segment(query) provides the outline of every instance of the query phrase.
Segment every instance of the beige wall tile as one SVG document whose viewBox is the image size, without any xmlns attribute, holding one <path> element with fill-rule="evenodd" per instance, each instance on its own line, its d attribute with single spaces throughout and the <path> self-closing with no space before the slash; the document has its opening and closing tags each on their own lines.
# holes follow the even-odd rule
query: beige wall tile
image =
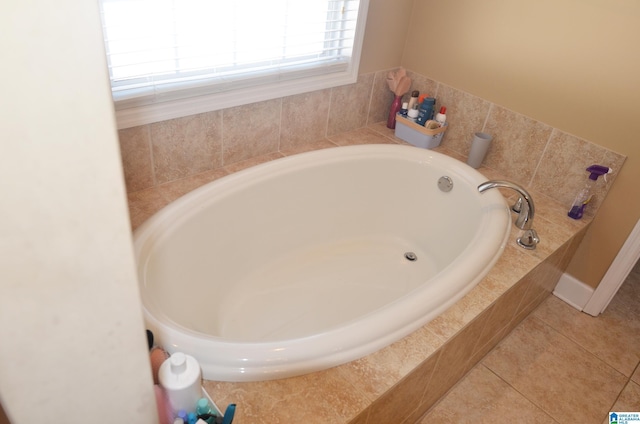
<svg viewBox="0 0 640 424">
<path fill-rule="evenodd" d="M 563 224 L 571 219 L 567 217 L 563 218 L 563 222 L 559 223 L 547 220 L 543 217 L 536 217 L 533 223 L 533 227 L 536 231 L 540 239 L 540 241 L 535 250 L 527 251 L 525 252 L 541 260 L 543 260 L 558 249 L 561 246 L 570 238 L 572 231 Z M 514 227 L 513 229 L 516 237 L 522 235 L 522 231 Z"/>
<path fill-rule="evenodd" d="M 431 356 L 419 365 L 413 373 L 402 380 L 392 389 L 376 400 L 371 406 L 368 424 L 401 422 L 403 417 L 412 411 L 415 407 L 423 408 L 425 413 L 428 408 L 421 400 L 423 391 L 429 384 L 433 371 L 438 360 L 439 354 Z"/>
<path fill-rule="evenodd" d="M 328 370 L 292 378 L 258 382 L 235 383 L 204 381 L 203 385 L 208 393 L 212 395 L 217 405 L 223 409 L 231 402 L 238 405 L 234 422 L 242 424 L 301 423 L 319 423 L 342 424 L 356 417 L 370 403 L 352 385 L 344 380 L 334 368 Z"/>
<path fill-rule="evenodd" d="M 167 201 L 171 202 L 199 187 L 200 187 L 208 183 L 228 175 L 228 172 L 222 168 L 203 172 L 192 176 L 177 180 L 157 186 L 156 188 L 163 196 Z"/>
<path fill-rule="evenodd" d="M 417 90 L 422 94 L 425 94 L 429 96 L 438 96 L 438 82 L 435 81 L 423 75 L 408 70 L 407 74 L 412 80 L 411 88 L 410 91 Z"/>
<path fill-rule="evenodd" d="M 569 241 L 540 264 L 523 279 L 520 284 L 526 285 L 527 289 L 523 296 L 518 308 L 510 325 L 513 327 L 517 325 L 531 313 L 541 303 L 551 294 L 563 272 L 562 266 L 566 266 L 566 262 L 564 256 L 571 242 Z"/>
<path fill-rule="evenodd" d="M 149 126 L 145 125 L 121 130 L 118 133 L 124 174 L 127 191 L 129 193 L 151 187 L 155 184 L 152 159 Z"/>
<path fill-rule="evenodd" d="M 483 131 L 492 135 L 493 139 L 484 163 L 488 166 L 500 171 L 513 181 L 528 186 L 531 180 L 552 132 L 552 128 L 535 120 L 493 104 Z"/>
<path fill-rule="evenodd" d="M 427 325 L 429 329 L 444 340 L 453 336 L 465 326 L 470 323 L 492 303 L 496 299 L 497 295 L 489 290 L 482 286 L 478 285 L 465 296 L 444 312 L 437 317 Z"/>
<path fill-rule="evenodd" d="M 338 146 L 327 139 L 323 139 L 310 143 L 306 144 L 302 144 L 293 148 L 289 149 L 285 149 L 280 152 L 285 156 L 288 156 L 306 152 L 328 148 L 334 148 Z"/>
<path fill-rule="evenodd" d="M 223 110 L 223 164 L 226 165 L 277 151 L 279 145 L 282 99 L 271 100 L 232 108 Z"/>
<path fill-rule="evenodd" d="M 406 337 L 381 350 L 357 360 L 343 365 L 338 368 L 339 372 L 355 387 L 373 401 L 380 396 L 417 367 L 426 358 L 435 353 L 442 344 L 441 340 L 434 334 L 423 327 Z"/>
<path fill-rule="evenodd" d="M 532 187 L 536 190 L 545 193 L 565 205 L 571 206 L 576 194 L 581 190 L 587 181 L 589 176 L 585 169 L 591 165 L 596 164 L 613 167 L 613 162 L 618 166 L 620 156 L 608 155 L 609 150 L 569 134 L 554 130 L 532 183 Z M 591 212 L 596 211 L 602 200 L 594 198 L 593 203 L 586 208 Z M 604 180 L 600 178 L 601 182 L 597 185 L 605 186 Z M 606 160 L 611 163 L 602 163 Z"/>
<path fill-rule="evenodd" d="M 128 200 L 129 212 L 132 230 L 134 230 L 141 224 L 162 208 L 168 204 L 169 202 L 155 186 L 147 189 L 134 192 L 128 194 Z"/>
<path fill-rule="evenodd" d="M 296 152 L 310 150 L 307 146 L 318 143 L 328 134 L 340 144 L 355 144 L 389 142 L 406 143 L 394 137 L 394 132 L 385 126 L 389 106 L 393 96 L 386 83 L 387 70 L 361 75 L 355 84 L 199 115 L 167 121 L 120 131 L 123 166 L 129 192 L 146 188 L 222 166 L 278 151 Z M 483 172 L 496 174 L 526 185 L 533 169 L 539 168 L 534 176 L 531 189 L 540 191 L 561 205 L 564 210 L 573 199 L 576 181 L 582 184 L 586 179 L 586 172 L 582 169 L 567 171 L 567 164 L 574 168 L 576 155 L 590 157 L 594 163 L 604 163 L 619 171 L 625 161 L 624 156 L 558 131 L 554 132 L 545 155 L 541 155 L 550 127 L 490 103 L 480 98 L 430 79 L 422 75 L 407 71 L 413 81 L 411 88 L 437 96 L 438 106 L 446 105 L 450 125 L 441 146 L 458 155 L 460 160 L 466 160 L 472 135 L 486 123 L 486 131 L 494 134 L 494 142 L 485 164 L 493 168 L 483 168 Z M 370 124 L 382 137 L 368 135 L 355 139 L 341 134 Z M 609 184 L 600 184 L 597 193 L 598 205 L 613 181 L 615 174 L 609 178 Z M 146 144 L 151 146 L 151 152 L 145 151 Z M 540 207 L 539 215 L 545 216 Z"/>
<path fill-rule="evenodd" d="M 465 163 L 470 149 L 473 134 L 482 130 L 488 114 L 491 104 L 483 99 L 453 88 L 440 83 L 438 90 L 437 99 L 438 106 L 443 106 L 447 107 L 447 116 L 448 128 L 443 138 L 442 145 L 457 152 L 463 156 Z"/>
<path fill-rule="evenodd" d="M 283 150 L 295 148 L 303 145 L 322 140 L 326 136 L 327 130 L 328 116 L 331 97 L 331 90 L 327 89 L 294 96 L 286 97 L 282 99 L 282 107 L 281 130 L 279 149 Z"/>
<path fill-rule="evenodd" d="M 473 351 L 479 337 L 478 326 L 471 325 L 462 330 L 456 337 L 448 341 L 446 345 L 441 349 L 439 360 L 435 368 L 429 385 L 423 396 L 422 404 L 431 406 L 459 380 L 474 364 L 470 364 L 470 360 L 473 356 Z"/>
<path fill-rule="evenodd" d="M 396 144 L 394 141 L 369 128 L 361 128 L 354 130 L 334 135 L 329 137 L 329 140 L 340 146 L 366 144 Z"/>
<path fill-rule="evenodd" d="M 387 75 L 391 70 L 385 70 L 383 71 L 379 71 L 374 74 L 374 78 L 370 103 L 367 121 L 367 125 L 371 125 L 378 122 L 382 121 L 386 124 L 390 108 L 391 105 L 394 99 L 394 95 L 389 88 L 386 81 Z M 404 95 L 404 101 L 408 101 L 408 96 Z"/>
<path fill-rule="evenodd" d="M 356 83 L 338 87 L 332 89 L 330 110 L 327 131 L 327 135 L 329 136 L 363 127 L 367 124 L 370 101 L 375 73 L 360 75 Z"/>
<path fill-rule="evenodd" d="M 238 162 L 235 162 L 228 165 L 224 166 L 224 168 L 227 172 L 232 173 L 240 171 L 248 168 L 254 166 L 274 160 L 284 157 L 280 152 L 274 152 L 263 155 L 252 157 L 252 158 Z"/>
<path fill-rule="evenodd" d="M 525 294 L 528 289 L 529 284 L 526 282 L 520 282 L 512 287 L 494 303 L 486 313 L 488 318 L 476 345 L 476 350 L 483 348 L 512 321 Z"/>
<path fill-rule="evenodd" d="M 586 219 L 577 220 L 570 218 L 567 214 L 570 209 L 571 205 L 563 203 L 549 196 L 543 192 L 535 190 L 529 190 L 534 201 L 535 207 L 535 214 L 534 225 L 539 217 L 554 224 L 555 228 L 563 233 L 570 233 L 581 229 L 588 225 L 590 221 Z"/>
<path fill-rule="evenodd" d="M 221 147 L 221 112 L 211 112 L 150 124 L 150 130 L 155 172 L 157 184 L 175 180 L 222 166 Z"/>
<path fill-rule="evenodd" d="M 480 284 L 482 286 L 489 290 L 502 295 L 536 266 L 540 261 L 531 255 L 527 254 L 524 250 L 513 243 L 509 243 L 504 250 L 497 262 Z"/>
<path fill-rule="evenodd" d="M 395 129 L 391 129 L 387 128 L 386 123 L 386 118 L 385 121 L 372 124 L 367 126 L 367 128 L 372 130 L 381 135 L 388 138 L 396 143 L 406 145 L 410 145 L 409 143 L 395 136 Z"/>
</svg>

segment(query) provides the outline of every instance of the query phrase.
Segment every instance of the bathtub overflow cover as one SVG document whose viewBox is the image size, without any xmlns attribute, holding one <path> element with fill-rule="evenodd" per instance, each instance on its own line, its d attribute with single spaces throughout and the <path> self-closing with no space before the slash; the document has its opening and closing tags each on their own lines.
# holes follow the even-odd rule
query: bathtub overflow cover
<svg viewBox="0 0 640 424">
<path fill-rule="evenodd" d="M 452 190 L 453 186 L 453 182 L 451 178 L 447 176 L 443 176 L 439 178 L 438 183 L 437 183 L 440 190 L 444 192 L 449 192 Z"/>
<path fill-rule="evenodd" d="M 417 257 L 415 253 L 411 252 L 406 252 L 405 255 L 404 255 L 407 260 L 412 261 L 412 262 L 417 260 Z"/>
</svg>

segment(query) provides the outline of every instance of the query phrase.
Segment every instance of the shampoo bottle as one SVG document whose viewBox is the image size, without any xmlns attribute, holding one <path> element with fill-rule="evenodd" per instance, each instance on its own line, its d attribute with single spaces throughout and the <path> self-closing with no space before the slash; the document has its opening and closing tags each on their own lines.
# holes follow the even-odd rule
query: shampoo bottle
<svg viewBox="0 0 640 424">
<path fill-rule="evenodd" d="M 586 169 L 590 174 L 588 179 L 583 188 L 577 194 L 569 212 L 568 211 L 568 216 L 574 219 L 581 219 L 585 208 L 588 202 L 590 201 L 593 194 L 592 192 L 596 184 L 598 177 L 612 172 L 611 168 L 599 165 L 592 165 Z"/>
</svg>

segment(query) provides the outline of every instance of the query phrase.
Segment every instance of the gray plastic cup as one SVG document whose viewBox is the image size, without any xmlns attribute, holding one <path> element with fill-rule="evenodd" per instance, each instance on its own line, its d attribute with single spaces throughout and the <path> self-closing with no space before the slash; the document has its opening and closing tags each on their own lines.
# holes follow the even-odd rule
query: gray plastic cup
<svg viewBox="0 0 640 424">
<path fill-rule="evenodd" d="M 492 136 L 488 134 L 480 132 L 476 132 L 472 140 L 471 145 L 470 151 L 468 157 L 467 164 L 474 168 L 479 168 L 483 161 L 490 146 L 492 140 Z"/>
</svg>

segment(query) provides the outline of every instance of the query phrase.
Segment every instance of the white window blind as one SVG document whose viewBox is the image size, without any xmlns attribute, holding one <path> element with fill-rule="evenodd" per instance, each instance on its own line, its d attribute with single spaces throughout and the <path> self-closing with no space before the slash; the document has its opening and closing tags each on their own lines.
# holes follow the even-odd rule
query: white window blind
<svg viewBox="0 0 640 424">
<path fill-rule="evenodd" d="M 100 0 L 107 60 L 116 109 L 124 109 L 198 96 L 232 92 L 236 90 L 250 90 L 267 85 L 300 80 L 349 73 L 353 78 L 354 59 L 358 59 L 364 23 L 365 0 Z"/>
</svg>

